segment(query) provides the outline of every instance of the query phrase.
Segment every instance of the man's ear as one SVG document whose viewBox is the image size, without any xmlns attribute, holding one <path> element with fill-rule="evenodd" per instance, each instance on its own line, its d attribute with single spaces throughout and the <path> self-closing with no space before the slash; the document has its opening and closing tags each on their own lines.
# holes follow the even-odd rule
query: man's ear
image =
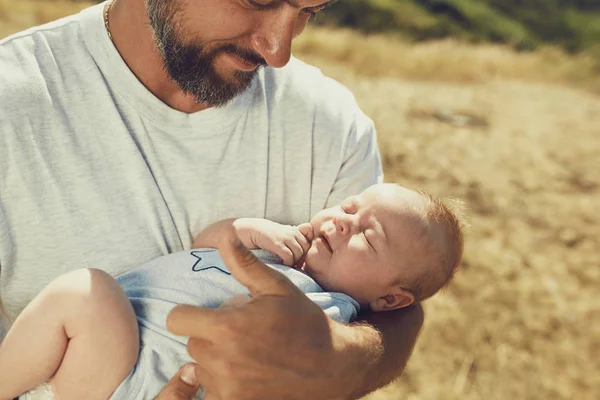
<svg viewBox="0 0 600 400">
<path fill-rule="evenodd" d="M 414 303 L 415 299 L 413 294 L 409 291 L 405 289 L 401 288 L 396 288 L 393 292 L 385 296 L 383 296 L 373 301 L 369 305 L 370 309 L 375 312 L 385 311 L 389 311 L 401 308 L 406 307 Z"/>
</svg>

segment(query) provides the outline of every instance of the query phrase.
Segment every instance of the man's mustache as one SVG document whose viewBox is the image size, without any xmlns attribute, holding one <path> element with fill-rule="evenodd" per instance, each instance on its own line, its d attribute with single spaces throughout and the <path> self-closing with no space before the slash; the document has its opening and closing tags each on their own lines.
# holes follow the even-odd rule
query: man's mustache
<svg viewBox="0 0 600 400">
<path fill-rule="evenodd" d="M 267 64 L 266 60 L 261 56 L 255 52 L 251 50 L 245 49 L 240 48 L 232 44 L 226 44 L 220 47 L 214 52 L 225 52 L 231 54 L 248 63 L 260 66 L 266 66 Z"/>
</svg>

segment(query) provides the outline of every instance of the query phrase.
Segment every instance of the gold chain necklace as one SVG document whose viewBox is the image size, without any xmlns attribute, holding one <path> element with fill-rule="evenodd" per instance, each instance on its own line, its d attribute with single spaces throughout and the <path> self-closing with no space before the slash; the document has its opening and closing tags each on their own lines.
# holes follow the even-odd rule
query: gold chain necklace
<svg viewBox="0 0 600 400">
<path fill-rule="evenodd" d="M 109 12 L 114 0 L 112 1 L 110 1 L 107 6 L 104 13 L 104 22 L 107 33 L 111 41 L 113 41 L 113 40 L 109 25 Z"/>
</svg>

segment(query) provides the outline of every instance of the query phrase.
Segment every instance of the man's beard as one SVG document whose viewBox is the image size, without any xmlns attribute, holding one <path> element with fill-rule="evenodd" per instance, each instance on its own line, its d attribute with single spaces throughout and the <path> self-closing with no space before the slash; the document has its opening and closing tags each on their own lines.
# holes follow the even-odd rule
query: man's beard
<svg viewBox="0 0 600 400">
<path fill-rule="evenodd" d="M 229 53 L 249 63 L 261 66 L 266 65 L 264 59 L 252 51 L 241 49 L 232 44 L 224 44 L 207 52 L 204 44 L 198 42 L 186 43 L 177 35 L 174 17 L 179 10 L 178 5 L 178 0 L 146 0 L 147 6 L 147 11 L 154 34 L 155 42 L 162 56 L 165 70 L 171 79 L 181 88 L 183 92 L 194 96 L 198 103 L 214 107 L 223 106 L 248 88 L 257 74 L 258 68 L 252 71 L 235 71 L 231 81 L 223 79 L 214 68 L 214 59 L 220 53 Z"/>
</svg>

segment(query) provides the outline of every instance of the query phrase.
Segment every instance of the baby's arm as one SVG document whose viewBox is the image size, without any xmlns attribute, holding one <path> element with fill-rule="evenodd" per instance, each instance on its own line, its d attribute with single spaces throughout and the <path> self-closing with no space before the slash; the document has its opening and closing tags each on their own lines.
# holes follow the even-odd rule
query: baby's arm
<svg viewBox="0 0 600 400">
<path fill-rule="evenodd" d="M 58 398 L 89 399 L 106 400 L 129 373 L 136 361 L 139 347 L 138 327 L 132 307 L 126 295 L 111 276 L 99 270 L 80 269 L 61 276 L 48 285 L 21 313 L 0 345 L 0 400 L 9 400 L 49 380 Z"/>
<path fill-rule="evenodd" d="M 234 218 L 232 219 L 227 219 L 216 222 L 210 225 L 199 233 L 193 243 L 192 248 L 196 249 L 203 248 L 218 248 L 218 242 L 221 235 L 223 231 L 234 225 L 236 219 Z M 242 240 L 246 247 L 251 248 L 248 243 Z"/>
<path fill-rule="evenodd" d="M 198 235 L 193 244 L 193 248 L 217 248 L 219 238 L 224 229 L 233 226 L 243 244 L 250 249 L 261 249 L 269 251 L 280 257 L 286 265 L 293 266 L 298 264 L 310 247 L 310 242 L 312 238 L 312 229 L 309 223 L 302 224 L 297 227 L 288 225 L 283 225 L 266 219 L 256 218 L 240 218 L 220 221 L 209 226 Z"/>
</svg>

